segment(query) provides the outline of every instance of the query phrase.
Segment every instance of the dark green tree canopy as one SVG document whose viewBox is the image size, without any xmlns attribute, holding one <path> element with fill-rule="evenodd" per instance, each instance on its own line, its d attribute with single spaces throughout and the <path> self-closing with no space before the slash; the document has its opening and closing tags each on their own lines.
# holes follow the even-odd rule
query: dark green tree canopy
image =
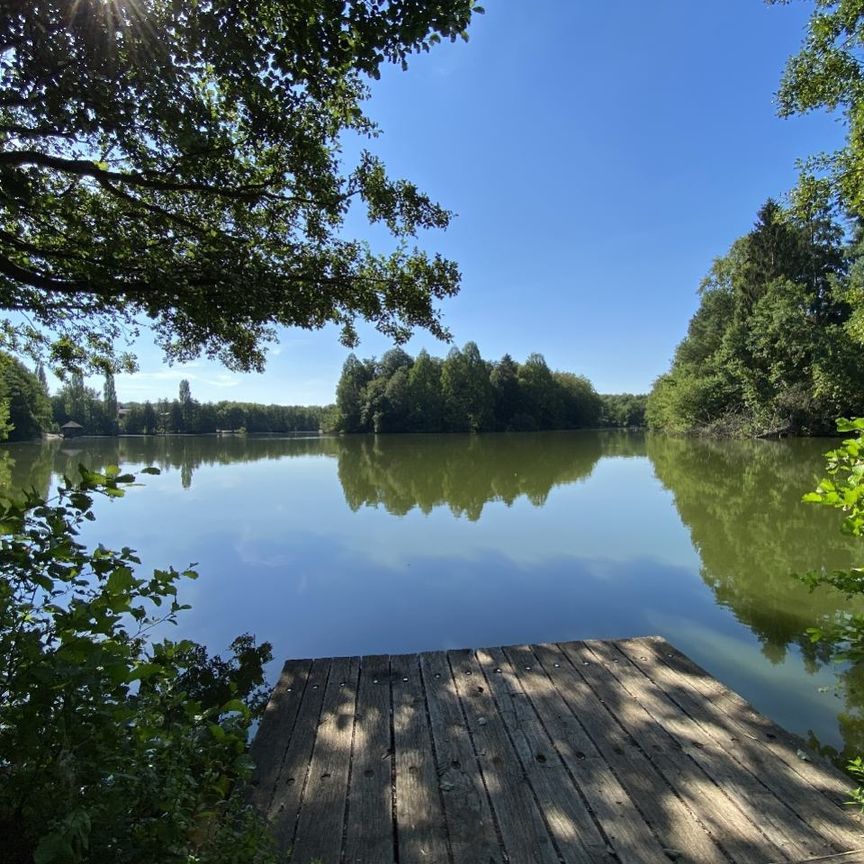
<svg viewBox="0 0 864 864">
<path fill-rule="evenodd" d="M 864 47 L 864 2 L 860 0 L 816 0 L 801 50 L 789 59 L 781 83 L 778 98 L 780 115 L 785 116 L 820 109 L 837 112 L 847 131 L 846 143 L 838 152 L 814 158 L 807 166 L 803 191 L 816 191 L 819 185 L 811 182 L 816 174 L 822 175 L 844 208 L 860 216 L 864 213 L 864 188 L 861 181 L 861 167 L 864 160 L 864 81 L 862 74 L 862 51 Z M 777 5 L 789 0 L 767 0 Z"/>
<path fill-rule="evenodd" d="M 7 438 L 11 440 L 29 440 L 52 428 L 51 405 L 48 397 L 37 376 L 12 356 L 0 352 L 0 402 L 6 410 L 0 410 L 0 440 Z"/>
<path fill-rule="evenodd" d="M 542 355 L 532 354 L 521 367 L 507 353 L 496 365 L 484 360 L 475 342 L 467 342 L 462 349 L 453 346 L 445 359 L 431 357 L 424 350 L 414 359 L 401 349 L 390 350 L 378 361 L 371 359 L 362 361 L 352 354 L 346 360 L 337 388 L 335 410 L 325 421 L 325 427 L 341 432 L 473 432 L 572 429 L 596 426 L 601 422 L 602 404 L 590 381 L 585 377 L 566 372 L 551 371 Z M 605 425 L 620 425 L 614 420 Z"/>
<path fill-rule="evenodd" d="M 864 0 L 815 0 L 802 47 L 787 63 L 778 94 L 779 112 L 783 117 L 822 109 L 834 115 L 845 131 L 845 141 L 836 152 L 814 154 L 804 161 L 801 176 L 793 197 L 796 207 L 804 213 L 811 213 L 828 202 L 850 220 L 856 243 L 855 258 L 845 296 L 853 310 L 845 328 L 860 343 L 864 343 L 864 269 L 861 264 L 862 240 L 864 236 Z M 771 3 L 782 4 L 789 0 L 767 0 Z"/>
<path fill-rule="evenodd" d="M 701 430 L 721 434 L 767 434 L 773 431 L 831 432 L 837 414 L 858 413 L 864 406 L 864 376 L 859 358 L 860 352 L 849 333 L 850 307 L 848 303 L 849 253 L 836 222 L 826 213 L 805 220 L 769 200 L 760 210 L 753 231 L 735 241 L 727 255 L 717 260 L 700 288 L 701 303 L 682 342 L 677 347 L 670 371 L 657 380 L 647 403 L 648 425 L 673 431 Z"/>
<path fill-rule="evenodd" d="M 148 318 L 168 359 L 183 360 L 204 353 L 235 369 L 259 369 L 276 325 L 316 328 L 335 322 L 347 344 L 356 342 L 355 321 L 365 319 L 399 343 L 417 326 L 446 337 L 434 302 L 457 292 L 460 277 L 455 263 L 407 244 L 418 229 L 446 227 L 451 215 L 408 182 L 390 179 L 378 158 L 364 150 L 354 165 L 344 165 L 340 148 L 349 135 L 374 136 L 376 129 L 360 107 L 383 63 L 400 63 L 444 38 L 464 37 L 473 11 L 473 0 L 346 0 L 199 0 L 12 0 L 0 6 L 0 309 L 26 311 L 36 326 L 5 327 L 7 343 L 51 344 L 53 362 L 74 367 L 90 355 L 117 369 L 125 358 L 112 354 L 111 342 Z M 372 222 L 383 222 L 400 243 L 395 250 L 380 255 L 341 230 L 351 202 L 358 201 Z"/>
</svg>

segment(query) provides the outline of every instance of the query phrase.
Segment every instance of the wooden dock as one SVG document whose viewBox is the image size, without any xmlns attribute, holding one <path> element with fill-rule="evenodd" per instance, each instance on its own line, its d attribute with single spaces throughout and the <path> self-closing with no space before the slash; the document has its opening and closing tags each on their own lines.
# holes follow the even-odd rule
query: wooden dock
<svg viewBox="0 0 864 864">
<path fill-rule="evenodd" d="M 295 864 L 558 864 L 562 862 L 698 862 L 756 864 L 811 861 L 862 864 L 864 840 L 860 818 L 845 805 L 851 781 L 815 756 L 806 754 L 801 741 L 763 716 L 662 639 L 653 637 L 402 655 L 288 661 L 272 696 L 252 750 L 258 766 L 253 783 L 254 802 L 268 817 L 283 859 Z"/>
</svg>

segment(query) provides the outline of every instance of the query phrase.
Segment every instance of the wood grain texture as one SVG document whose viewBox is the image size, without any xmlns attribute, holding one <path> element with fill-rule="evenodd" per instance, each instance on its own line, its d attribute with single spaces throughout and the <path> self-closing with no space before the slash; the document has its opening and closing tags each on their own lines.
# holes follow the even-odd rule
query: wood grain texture
<svg viewBox="0 0 864 864">
<path fill-rule="evenodd" d="M 281 858 L 292 864 L 571 864 L 639 864 L 646 861 L 710 864 L 798 861 L 862 850 L 841 860 L 864 860 L 861 821 L 842 806 L 851 781 L 817 757 L 801 760 L 802 742 L 758 713 L 750 705 L 658 636 L 605 642 L 577 642 L 403 655 L 288 661 L 274 690 L 251 751 L 256 764 L 248 798 L 269 820 Z"/>
<path fill-rule="evenodd" d="M 435 746 L 438 780 L 443 802 L 454 864 L 503 864 L 505 859 L 496 829 L 483 776 L 473 747 L 448 660 L 445 652 L 433 652 L 421 655 L 421 668 Z"/>
<path fill-rule="evenodd" d="M 355 714 L 356 693 L 359 664 L 358 659 L 340 658 L 332 662 L 323 702 L 317 734 L 312 754 L 291 857 L 292 864 L 339 864 L 341 857 L 346 798 L 347 798 Z"/>
<path fill-rule="evenodd" d="M 581 740 L 570 731 L 575 726 L 581 726 L 590 738 L 590 746 L 597 748 L 593 761 L 601 759 L 615 775 L 629 798 L 641 811 L 658 836 L 664 849 L 687 849 L 690 860 L 702 864 L 724 864 L 729 860 L 698 818 L 696 802 L 687 803 L 673 787 L 686 781 L 686 763 L 682 772 L 680 764 L 683 757 L 676 751 L 663 758 L 664 764 L 659 766 L 650 760 L 601 699 L 557 645 L 532 646 L 538 666 L 549 679 L 555 692 L 543 700 L 543 719 L 570 758 L 576 757 L 575 777 L 596 809 L 603 810 L 592 791 L 590 766 L 585 781 L 580 766 L 593 760 L 582 751 L 573 752 L 573 747 L 568 742 Z M 615 824 L 601 819 L 611 833 Z"/>
<path fill-rule="evenodd" d="M 484 776 L 505 847 L 511 861 L 556 863 L 559 857 L 533 789 L 508 735 L 504 721 L 488 688 L 480 666 L 472 651 L 450 651 L 448 655 L 456 689 L 458 693 Z"/>
<path fill-rule="evenodd" d="M 606 840 L 594 820 L 581 790 L 573 780 L 569 767 L 557 751 L 532 702 L 531 695 L 542 705 L 546 693 L 541 693 L 536 681 L 517 665 L 526 659 L 520 655 L 512 665 L 503 649 L 477 650 L 476 655 L 530 785 L 534 791 L 551 835 L 564 862 L 610 862 L 614 860 Z"/>
<path fill-rule="evenodd" d="M 395 773 L 395 786 L 399 864 L 447 864 L 449 860 L 447 836 L 430 729 L 427 716 L 419 658 L 416 654 L 391 657 Z"/>
<path fill-rule="evenodd" d="M 851 813 L 846 805 L 850 786 L 849 780 L 833 770 L 816 755 L 808 751 L 806 744 L 756 712 L 750 705 L 664 641 L 646 640 L 623 640 L 615 647 L 644 673 L 664 689 L 672 700 L 704 727 L 726 752 L 758 774 L 761 781 L 806 821 L 810 829 L 816 831 L 841 851 L 860 848 L 864 843 L 860 814 Z"/>
<path fill-rule="evenodd" d="M 313 749 L 317 734 L 324 694 L 331 666 L 331 660 L 315 660 L 308 674 L 302 700 L 291 737 L 286 743 L 282 764 L 279 770 L 267 812 L 268 819 L 272 825 L 276 849 L 281 854 L 286 853 L 292 845 Z"/>
<path fill-rule="evenodd" d="M 352 765 L 348 798 L 344 859 L 347 864 L 387 864 L 394 861 L 394 817 L 392 805 L 391 772 L 393 745 L 391 733 L 390 664 L 387 655 L 362 658 L 355 719 Z"/>
<path fill-rule="evenodd" d="M 312 665 L 312 660 L 289 660 L 284 665 L 279 680 L 271 694 L 249 753 L 256 766 L 251 783 L 250 802 L 260 811 L 267 811 L 273 796 L 277 780 L 299 711 L 308 675 Z"/>
</svg>

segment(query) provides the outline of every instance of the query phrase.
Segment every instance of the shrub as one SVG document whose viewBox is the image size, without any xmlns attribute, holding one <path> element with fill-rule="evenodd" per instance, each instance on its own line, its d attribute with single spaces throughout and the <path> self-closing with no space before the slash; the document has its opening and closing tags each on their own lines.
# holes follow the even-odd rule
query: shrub
<svg viewBox="0 0 864 864">
<path fill-rule="evenodd" d="M 86 548 L 77 538 L 83 522 L 92 519 L 94 494 L 118 497 L 135 478 L 112 467 L 100 475 L 81 468 L 81 483 L 67 483 L 50 503 L 31 492 L 22 502 L 3 504 L 0 514 L 0 831 L 8 864 L 75 864 L 83 862 L 242 864 L 269 860 L 268 836 L 256 814 L 244 803 L 243 783 L 252 768 L 246 751 L 249 731 L 263 704 L 263 664 L 270 659 L 270 646 L 243 635 L 232 644 L 230 659 L 209 658 L 204 648 L 188 641 L 153 640 L 153 629 L 174 621 L 184 607 L 176 600 L 179 580 L 196 577 L 195 571 L 158 570 L 144 579 L 134 574 L 139 561 L 132 549 Z"/>
</svg>

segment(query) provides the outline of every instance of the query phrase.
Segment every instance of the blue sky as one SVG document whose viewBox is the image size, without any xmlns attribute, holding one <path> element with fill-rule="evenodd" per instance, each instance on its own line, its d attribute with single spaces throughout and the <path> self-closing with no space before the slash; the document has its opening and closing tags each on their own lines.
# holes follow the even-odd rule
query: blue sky
<svg viewBox="0 0 864 864">
<path fill-rule="evenodd" d="M 834 119 L 822 115 L 780 120 L 773 100 L 786 58 L 800 45 L 812 3 L 766 6 L 759 0 L 609 0 L 605 2 L 488 0 L 485 15 L 476 17 L 468 43 L 445 44 L 414 60 L 407 73 L 390 68 L 374 86 L 367 112 L 381 125 L 383 135 L 371 145 L 395 176 L 406 177 L 459 215 L 449 230 L 421 236 L 420 245 L 457 259 L 463 274 L 462 293 L 441 307 L 456 344 L 476 340 L 484 357 L 495 359 L 509 351 L 518 361 L 539 350 L 551 367 L 586 374 L 600 392 L 645 392 L 664 370 L 698 303 L 697 287 L 713 260 L 752 225 L 757 210 L 768 196 L 781 198 L 794 183 L 796 159 L 835 146 L 842 130 Z M 118 378 L 118 396 L 125 400 L 175 396 L 180 378 L 189 378 L 195 398 L 294 403 L 330 403 L 347 352 L 334 328 L 316 332 L 283 330 L 263 375 L 235 375 L 208 361 L 169 368 L 145 339 L 137 347 L 141 372 Z M 360 327 L 359 356 L 379 355 L 392 346 L 368 327 Z M 418 333 L 407 348 L 445 355 L 449 346 Z M 388 238 L 352 216 L 350 230 L 387 249 Z"/>
</svg>

